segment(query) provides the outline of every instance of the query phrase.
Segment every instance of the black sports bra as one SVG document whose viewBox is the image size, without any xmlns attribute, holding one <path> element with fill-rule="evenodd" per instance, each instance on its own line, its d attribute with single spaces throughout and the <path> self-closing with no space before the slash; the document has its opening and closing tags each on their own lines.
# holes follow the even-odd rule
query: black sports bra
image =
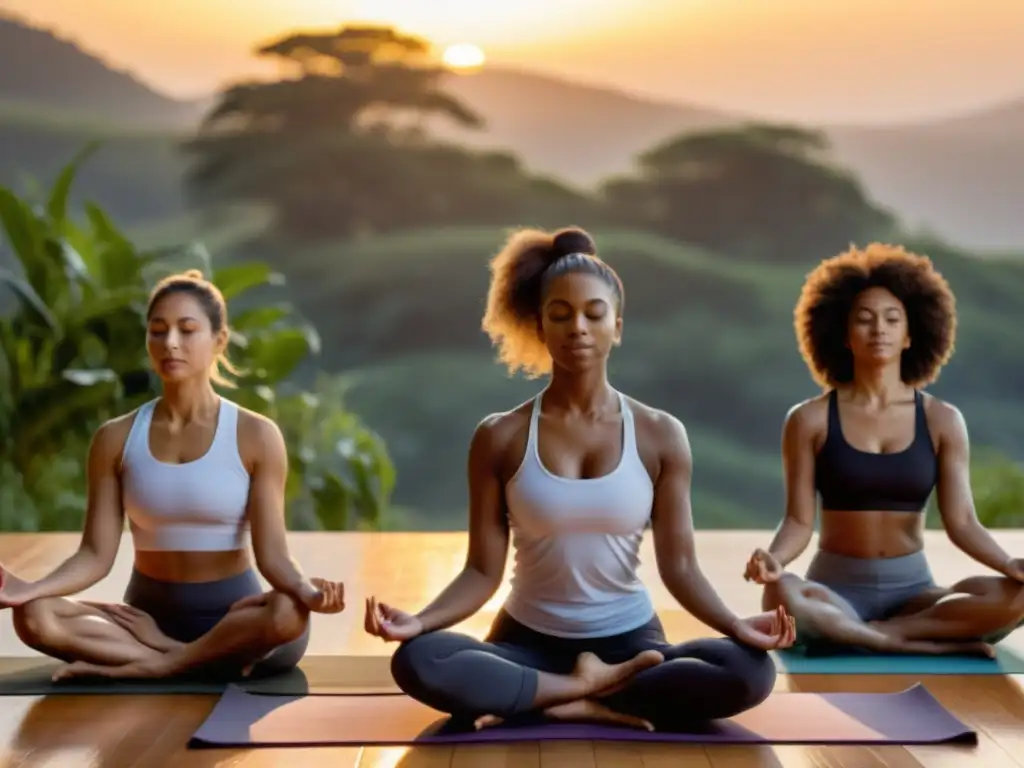
<svg viewBox="0 0 1024 768">
<path fill-rule="evenodd" d="M 815 482 L 823 509 L 851 511 L 872 510 L 919 512 L 923 510 L 938 479 L 938 462 L 928 427 L 921 394 L 915 390 L 915 432 L 913 441 L 907 449 L 898 453 L 878 454 L 857 450 L 847 443 L 841 429 L 836 390 L 829 395 L 827 438 L 816 457 Z"/>
</svg>

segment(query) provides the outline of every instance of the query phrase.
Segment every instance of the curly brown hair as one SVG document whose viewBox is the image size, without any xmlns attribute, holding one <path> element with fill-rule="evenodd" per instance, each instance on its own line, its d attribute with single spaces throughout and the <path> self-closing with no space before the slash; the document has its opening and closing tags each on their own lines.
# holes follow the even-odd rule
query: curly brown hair
<svg viewBox="0 0 1024 768">
<path fill-rule="evenodd" d="M 491 278 L 482 327 L 499 350 L 499 358 L 512 375 L 521 369 L 531 379 L 550 373 L 552 366 L 550 355 L 538 332 L 543 298 L 547 286 L 552 279 L 569 273 L 583 273 L 597 275 L 610 286 L 615 294 L 618 312 L 623 311 L 624 291 L 620 278 L 610 266 L 597 256 L 597 248 L 591 236 L 580 228 L 570 227 L 551 233 L 535 229 L 523 229 L 513 232 L 490 263 Z"/>
<path fill-rule="evenodd" d="M 935 381 L 954 351 L 957 322 L 955 298 L 947 281 L 936 269 L 929 258 L 909 251 L 902 246 L 873 243 L 861 250 L 853 247 L 841 254 L 823 261 L 807 276 L 794 312 L 794 323 L 800 351 L 815 381 L 826 389 L 852 382 L 854 370 L 853 357 L 846 343 L 850 313 L 857 296 L 868 288 L 879 287 L 888 290 L 904 305 L 912 345 L 902 353 L 900 378 L 909 386 L 920 387 Z"/>
</svg>

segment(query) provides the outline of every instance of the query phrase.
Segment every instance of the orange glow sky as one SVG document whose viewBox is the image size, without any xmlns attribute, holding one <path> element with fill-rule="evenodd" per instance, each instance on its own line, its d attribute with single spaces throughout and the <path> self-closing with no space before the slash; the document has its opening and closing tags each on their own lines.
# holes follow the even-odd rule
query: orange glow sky
<svg viewBox="0 0 1024 768">
<path fill-rule="evenodd" d="M 497 0 L 491 5 L 479 0 L 241 0 L 0 0 L 0 7 L 55 29 L 116 65 L 129 69 L 161 91 L 179 97 L 201 96 L 237 76 L 273 72 L 250 55 L 254 45 L 292 29 L 334 27 L 347 20 L 387 21 L 442 45 L 465 41 L 482 46 L 492 63 L 517 65 L 668 99 L 792 119 L 874 122 L 910 119 L 981 107 L 1024 95 L 1024 0 Z"/>
</svg>

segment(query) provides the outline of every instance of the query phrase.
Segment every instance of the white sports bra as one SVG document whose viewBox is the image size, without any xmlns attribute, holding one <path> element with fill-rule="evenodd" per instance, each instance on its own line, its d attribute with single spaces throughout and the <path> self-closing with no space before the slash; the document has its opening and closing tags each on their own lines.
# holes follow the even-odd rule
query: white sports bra
<svg viewBox="0 0 1024 768">
<path fill-rule="evenodd" d="M 247 507 L 249 498 L 250 478 L 239 454 L 237 436 L 238 406 L 221 397 L 215 436 L 209 451 L 197 460 L 182 464 L 171 464 L 159 461 L 152 455 L 149 444 L 151 422 L 156 400 L 147 403 L 138 410 L 124 447 L 122 462 L 122 492 L 124 508 L 137 550 L 186 551 L 224 551 L 244 548 L 248 528 Z"/>
</svg>

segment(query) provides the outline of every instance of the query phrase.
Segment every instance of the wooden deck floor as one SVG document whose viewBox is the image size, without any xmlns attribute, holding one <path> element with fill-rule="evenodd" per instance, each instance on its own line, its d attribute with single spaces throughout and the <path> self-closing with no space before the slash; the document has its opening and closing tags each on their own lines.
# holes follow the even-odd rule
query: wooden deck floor
<svg viewBox="0 0 1024 768">
<path fill-rule="evenodd" d="M 941 677 L 924 678 L 923 683 L 955 714 L 980 732 L 977 747 L 691 747 L 595 743 L 558 743 L 446 747 L 223 750 L 187 751 L 184 744 L 212 708 L 215 698 L 200 696 L 48 697 L 28 707 L 0 696 L 0 766 L 11 767 L 87 766 L 157 768 L 266 768 L 304 762 L 341 768 L 465 768 L 478 765 L 511 768 L 590 768 L 694 766 L 704 768 L 793 767 L 982 767 L 1024 766 L 1024 694 L 1017 676 Z M 292 550 L 308 573 L 345 580 L 349 610 L 336 616 L 315 616 L 309 654 L 387 656 L 393 648 L 365 635 L 361 628 L 363 597 L 371 593 L 398 606 L 416 610 L 441 589 L 463 564 L 464 534 L 292 534 Z M 767 543 L 767 533 L 700 532 L 699 549 L 703 567 L 736 612 L 751 613 L 758 610 L 758 591 L 740 578 L 743 560 L 753 547 Z M 0 535 L 0 563 L 27 578 L 40 576 L 74 550 L 77 535 Z M 779 676 L 778 690 L 829 691 L 897 691 L 918 680 L 908 677 L 863 676 Z M 657 580 L 649 540 L 644 553 L 644 574 L 673 642 L 708 634 L 707 630 L 679 610 Z M 978 571 L 971 562 L 936 533 L 928 544 L 935 576 L 946 583 Z M 126 539 L 111 577 L 84 594 L 94 599 L 119 600 L 131 566 L 131 543 Z M 0 624 L 0 656 L 34 656 L 14 635 L 8 613 Z M 480 615 L 459 627 L 480 637 L 506 594 L 507 584 Z M 1010 551 L 1024 552 L 1024 531 L 1002 532 L 999 538 Z M 1006 641 L 1024 649 L 1024 631 Z M 808 554 L 795 567 L 803 568 Z"/>
</svg>

